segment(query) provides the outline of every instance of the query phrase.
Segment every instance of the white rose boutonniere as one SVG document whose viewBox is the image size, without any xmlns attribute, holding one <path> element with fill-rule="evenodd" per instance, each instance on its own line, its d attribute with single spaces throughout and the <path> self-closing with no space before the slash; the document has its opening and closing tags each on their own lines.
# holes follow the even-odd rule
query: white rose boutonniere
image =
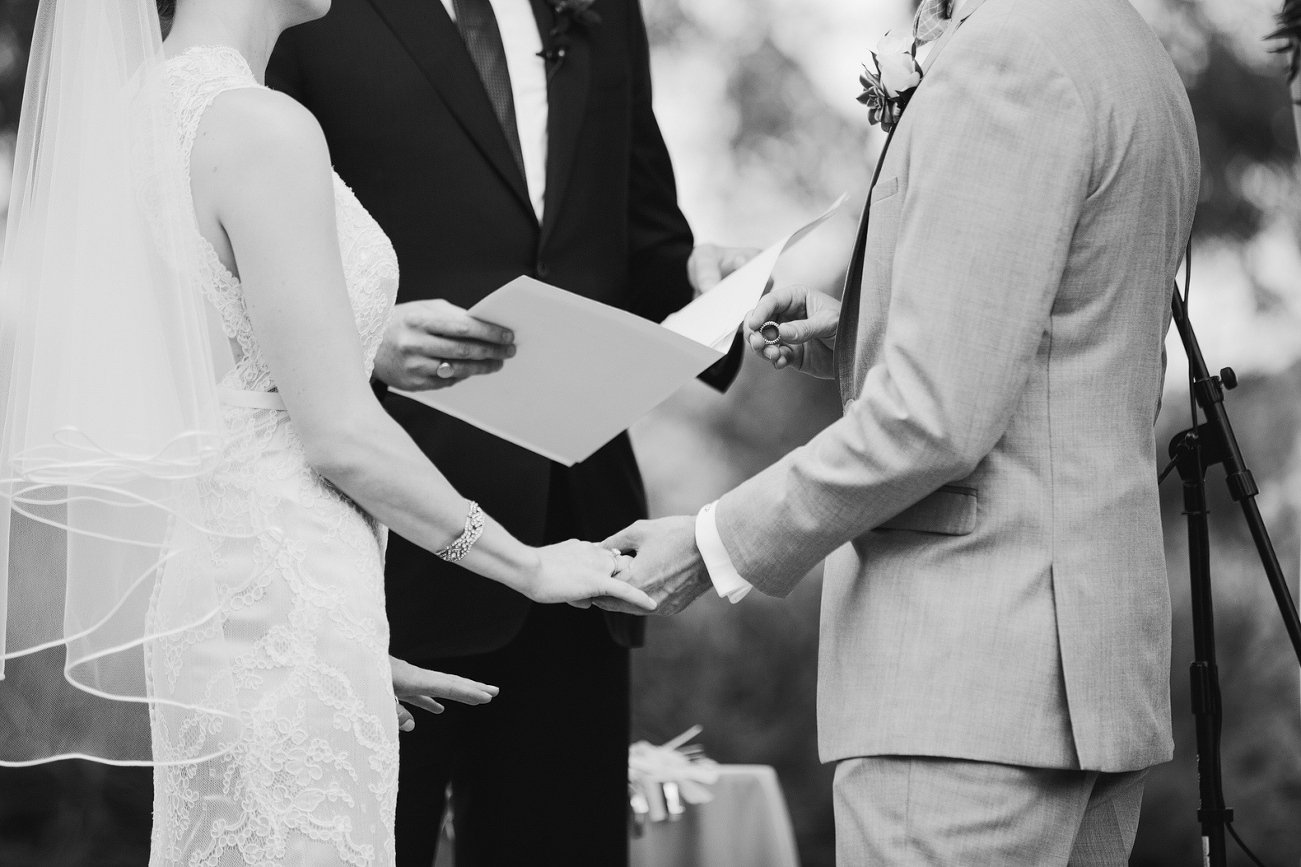
<svg viewBox="0 0 1301 867">
<path fill-rule="evenodd" d="M 916 58 L 917 42 L 910 36 L 897 35 L 892 31 L 885 34 L 871 54 L 872 68 L 865 64 L 859 80 L 864 89 L 857 100 L 869 108 L 871 122 L 880 125 L 887 133 L 893 130 L 922 78 L 922 69 Z"/>
</svg>

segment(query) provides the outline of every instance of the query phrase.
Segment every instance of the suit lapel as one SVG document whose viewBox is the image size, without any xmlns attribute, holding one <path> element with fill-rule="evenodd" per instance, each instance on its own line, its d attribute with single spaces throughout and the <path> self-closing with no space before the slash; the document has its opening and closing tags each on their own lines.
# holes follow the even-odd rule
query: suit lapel
<svg viewBox="0 0 1301 867">
<path fill-rule="evenodd" d="M 941 52 L 947 45 L 961 25 L 982 5 L 985 0 L 966 0 L 957 11 L 957 15 L 953 19 L 949 26 L 936 42 L 922 65 L 923 79 Z"/>
<path fill-rule="evenodd" d="M 548 143 L 545 202 L 540 244 L 545 244 L 557 221 L 564 194 L 571 177 L 588 98 L 591 76 L 591 35 L 587 28 L 575 25 L 569 30 L 569 44 L 564 59 L 548 80 Z M 534 12 L 545 45 L 552 39 L 549 34 L 554 22 L 554 13 L 545 0 L 531 0 Z"/>
<path fill-rule="evenodd" d="M 865 261 L 865 247 L 870 218 L 871 198 L 897 126 L 889 133 L 880 153 L 869 189 L 843 291 L 834 355 L 843 400 L 852 396 L 843 393 L 851 385 L 858 325 L 858 315 L 862 286 L 862 277 Z"/>
<path fill-rule="evenodd" d="M 835 354 L 839 382 L 844 400 L 855 396 L 844 392 L 852 387 L 863 271 L 865 263 L 865 250 L 871 205 L 871 198 L 897 125 L 889 134 L 878 159 L 862 216 L 855 246 L 850 262 L 842 295 L 842 305 L 837 331 Z M 923 72 L 922 84 L 932 65 L 962 24 L 982 5 L 985 0 L 965 0 L 945 32 L 935 43 L 922 66 Z"/>
<path fill-rule="evenodd" d="M 534 213 L 525 180 L 511 153 L 510 147 L 481 81 L 456 27 L 439 0 L 367 0 L 439 94 L 450 111 L 504 181 L 514 192 L 531 217 Z"/>
</svg>

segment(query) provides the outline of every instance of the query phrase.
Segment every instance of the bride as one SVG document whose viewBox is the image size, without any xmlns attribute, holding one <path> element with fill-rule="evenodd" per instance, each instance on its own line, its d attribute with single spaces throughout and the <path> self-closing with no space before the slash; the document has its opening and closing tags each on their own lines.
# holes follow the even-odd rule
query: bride
<svg viewBox="0 0 1301 867">
<path fill-rule="evenodd" d="M 540 602 L 576 603 L 610 595 L 651 611 L 651 600 L 616 577 L 626 563 L 617 553 L 577 540 L 539 549 L 525 546 L 454 489 L 375 400 L 367 380 L 397 290 L 399 266 L 386 236 L 332 169 L 322 132 L 303 106 L 261 85 L 266 62 L 282 30 L 327 13 L 330 0 L 157 0 L 57 0 L 42 0 L 23 110 L 0 291 L 0 356 L 4 421 L 0 475 L 9 507 L 0 535 L 9 581 L 0 584 L 1 763 L 19 764 L 75 756 L 156 768 L 151 865 L 392 865 L 400 697 L 434 710 L 439 697 L 477 703 L 491 699 L 493 687 L 423 671 L 388 657 L 383 591 L 384 528 Z"/>
</svg>

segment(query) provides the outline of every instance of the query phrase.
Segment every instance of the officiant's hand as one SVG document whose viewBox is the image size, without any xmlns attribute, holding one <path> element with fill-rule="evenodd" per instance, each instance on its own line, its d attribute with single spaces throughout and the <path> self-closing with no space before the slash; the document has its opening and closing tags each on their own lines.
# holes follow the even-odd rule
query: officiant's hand
<svg viewBox="0 0 1301 867">
<path fill-rule="evenodd" d="M 399 702 L 399 726 L 402 731 L 411 731 L 415 726 L 415 719 L 401 703 L 405 703 L 435 713 L 442 713 L 445 707 L 436 699 L 449 700 L 471 705 L 479 705 L 491 701 L 499 692 L 498 688 L 454 675 L 420 668 L 400 659 L 390 657 L 394 693 Z"/>
<path fill-rule="evenodd" d="M 688 261 L 688 276 L 697 296 L 710 290 L 726 277 L 743 266 L 761 252 L 759 249 L 726 247 L 710 244 L 703 244 L 695 247 Z"/>
<path fill-rule="evenodd" d="M 744 323 L 747 341 L 752 349 L 779 370 L 789 366 L 818 378 L 831 379 L 835 374 L 833 355 L 841 305 L 839 301 L 824 293 L 802 285 L 782 286 L 762 297 L 755 309 L 748 314 Z M 779 322 L 779 344 L 769 346 L 760 331 L 767 322 Z"/>
<path fill-rule="evenodd" d="M 659 604 L 654 613 L 668 615 L 679 613 L 712 586 L 708 572 L 695 543 L 695 517 L 679 516 L 653 520 L 639 521 L 600 544 L 633 555 L 631 569 L 619 576 L 643 591 Z M 593 603 L 606 610 L 638 614 L 646 613 L 612 598 L 599 598 Z"/>
<path fill-rule="evenodd" d="M 428 299 L 395 305 L 375 361 L 375 374 L 389 386 L 409 391 L 441 389 L 462 381 L 470 376 L 488 374 L 500 370 L 505 360 L 515 355 L 514 335 L 507 329 L 476 319 L 463 309 L 441 299 Z"/>
</svg>

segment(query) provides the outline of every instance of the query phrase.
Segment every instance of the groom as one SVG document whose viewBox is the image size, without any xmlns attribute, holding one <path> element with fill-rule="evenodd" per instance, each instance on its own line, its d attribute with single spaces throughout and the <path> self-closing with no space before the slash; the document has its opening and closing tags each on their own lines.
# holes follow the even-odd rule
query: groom
<svg viewBox="0 0 1301 867">
<path fill-rule="evenodd" d="M 1198 189 L 1198 154 L 1190 106 L 1171 60 L 1127 0 L 967 0 L 952 11 L 926 0 L 917 31 L 945 34 L 927 50 L 925 73 L 882 158 L 841 303 L 810 291 L 773 292 L 750 316 L 749 329 L 780 320 L 780 346 L 749 338 L 772 362 L 839 381 L 845 417 L 696 516 L 636 524 L 609 542 L 637 554 L 632 578 L 671 614 L 711 586 L 734 601 L 750 587 L 783 597 L 825 556 L 818 700 L 820 755 L 837 766 L 834 787 L 839 863 L 883 865 L 1124 865 L 1134 839 L 1146 769 L 1171 757 L 1168 685 L 1170 616 L 1157 490 L 1154 428 L 1162 387 L 1172 283 L 1191 225 Z"/>
</svg>

